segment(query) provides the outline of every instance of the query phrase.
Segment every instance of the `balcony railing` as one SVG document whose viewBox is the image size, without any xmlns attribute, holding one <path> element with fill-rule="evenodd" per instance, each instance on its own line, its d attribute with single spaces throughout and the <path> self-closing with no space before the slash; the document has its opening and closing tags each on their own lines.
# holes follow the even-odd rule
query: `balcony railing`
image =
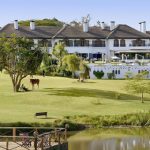
<svg viewBox="0 0 150 150">
<path fill-rule="evenodd" d="M 149 44 L 139 45 L 129 44 L 130 47 L 150 47 L 150 42 Z"/>
</svg>

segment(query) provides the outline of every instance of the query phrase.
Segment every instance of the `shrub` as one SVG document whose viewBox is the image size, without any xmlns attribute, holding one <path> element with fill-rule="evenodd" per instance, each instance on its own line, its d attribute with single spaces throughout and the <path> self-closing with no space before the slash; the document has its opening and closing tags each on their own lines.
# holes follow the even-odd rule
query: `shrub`
<svg viewBox="0 0 150 150">
<path fill-rule="evenodd" d="M 108 80 L 109 79 L 115 79 L 115 74 L 113 73 L 107 73 Z"/>
<path fill-rule="evenodd" d="M 98 78 L 96 79 L 100 79 L 104 76 L 104 72 L 102 71 L 93 71 L 93 74 Z"/>
</svg>

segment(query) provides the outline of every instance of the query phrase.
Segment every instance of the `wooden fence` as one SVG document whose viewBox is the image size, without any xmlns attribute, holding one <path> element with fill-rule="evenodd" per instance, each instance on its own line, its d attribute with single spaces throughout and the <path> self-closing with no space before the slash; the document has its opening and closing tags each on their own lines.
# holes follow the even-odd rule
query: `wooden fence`
<svg viewBox="0 0 150 150">
<path fill-rule="evenodd" d="M 9 127 L 5 128 L 0 128 L 0 146 L 0 150 L 44 150 L 59 149 L 53 147 L 59 147 L 60 150 L 61 150 L 61 146 L 62 147 L 65 147 L 65 149 L 63 148 L 62 150 L 67 150 L 67 128 L 57 128 L 53 129 L 49 128 L 38 128 L 23 127 L 25 128 L 19 127 L 12 127 L 14 128 Z M 47 130 L 47 132 L 45 131 L 46 132 L 39 131 L 41 130 Z M 2 129 L 3 132 L 1 132 Z M 6 129 L 6 133 L 5 131 Z"/>
</svg>

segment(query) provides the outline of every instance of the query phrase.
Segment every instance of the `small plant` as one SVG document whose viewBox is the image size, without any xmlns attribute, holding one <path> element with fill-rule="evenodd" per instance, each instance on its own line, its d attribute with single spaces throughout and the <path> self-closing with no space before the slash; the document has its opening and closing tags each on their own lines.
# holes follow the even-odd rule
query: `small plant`
<svg viewBox="0 0 150 150">
<path fill-rule="evenodd" d="M 102 71 L 93 71 L 93 74 L 98 78 L 96 79 L 100 79 L 104 76 L 104 72 Z"/>
<path fill-rule="evenodd" d="M 92 102 L 94 105 L 101 105 L 102 104 L 100 99 L 97 99 Z"/>
<path fill-rule="evenodd" d="M 115 74 L 113 73 L 107 73 L 108 80 L 109 79 L 115 79 Z"/>
<path fill-rule="evenodd" d="M 121 98 L 121 94 L 119 93 L 115 93 L 115 99 L 119 100 Z"/>
</svg>

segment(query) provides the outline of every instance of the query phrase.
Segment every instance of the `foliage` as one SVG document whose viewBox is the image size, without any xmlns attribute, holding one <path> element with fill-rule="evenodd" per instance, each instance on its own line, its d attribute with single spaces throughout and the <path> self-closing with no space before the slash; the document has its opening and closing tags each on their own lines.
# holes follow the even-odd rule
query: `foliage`
<svg viewBox="0 0 150 150">
<path fill-rule="evenodd" d="M 63 64 L 66 65 L 67 65 L 68 69 L 68 70 L 72 72 L 72 77 L 76 76 L 75 75 L 75 71 L 78 71 L 79 70 L 79 66 L 80 62 L 81 61 L 79 57 L 74 54 L 70 54 L 72 55 L 68 55 L 64 56 L 63 60 Z"/>
<path fill-rule="evenodd" d="M 79 115 L 69 116 L 65 116 L 65 117 L 61 119 L 57 119 L 53 122 L 49 123 L 50 122 L 44 123 L 35 122 L 31 123 L 22 122 L 6 123 L 0 123 L 0 127 L 11 127 L 9 126 L 16 127 L 65 127 L 66 123 L 68 126 L 68 130 L 71 131 L 75 131 L 82 130 L 88 127 L 93 128 L 111 127 L 114 126 L 132 126 L 136 127 L 134 126 L 140 127 L 138 126 L 144 127 L 148 127 L 150 124 L 150 112 L 142 112 L 144 113 L 139 112 L 139 113 L 128 114 L 120 115 L 113 115 L 97 116 Z"/>
<path fill-rule="evenodd" d="M 150 112 L 144 113 L 139 112 L 139 113 L 130 114 L 120 115 L 114 115 L 98 116 L 89 116 L 85 115 L 73 116 L 67 116 L 66 119 L 75 123 L 87 125 L 87 124 L 91 126 L 89 127 L 96 128 L 106 127 L 119 126 L 140 126 L 144 127 L 145 126 L 149 126 L 150 124 Z"/>
<path fill-rule="evenodd" d="M 34 74 L 41 63 L 43 54 L 42 54 L 41 50 L 37 47 L 34 48 L 34 43 L 30 40 L 23 38 L 15 37 L 17 36 L 13 34 L 10 38 L 6 38 L 4 35 L 0 40 L 0 64 L 1 68 L 6 70 L 10 76 L 13 84 L 14 91 L 17 92 L 19 91 L 20 86 L 22 79 L 24 79 L 27 75 L 31 74 L 30 75 Z"/>
<path fill-rule="evenodd" d="M 108 79 L 115 79 L 115 74 L 113 73 L 107 73 Z"/>
<path fill-rule="evenodd" d="M 129 71 L 125 73 L 125 78 L 128 79 L 129 79 L 133 77 L 133 73 Z"/>
<path fill-rule="evenodd" d="M 34 20 L 37 26 L 63 26 L 64 23 L 60 21 L 55 18 L 51 19 L 47 19 L 39 20 Z M 30 20 L 24 20 L 26 21 L 21 21 L 18 23 L 22 26 L 29 26 L 30 24 Z"/>
<path fill-rule="evenodd" d="M 52 51 L 52 53 L 58 60 L 58 71 L 59 73 L 61 66 L 62 68 L 62 60 L 65 55 L 67 55 L 68 52 L 67 51 L 65 48 L 65 44 L 61 42 L 58 42 L 54 47 Z"/>
<path fill-rule="evenodd" d="M 98 78 L 96 79 L 100 79 L 104 76 L 104 72 L 102 71 L 93 71 L 93 74 Z"/>
<path fill-rule="evenodd" d="M 41 64 L 38 71 L 38 74 L 42 74 L 44 70 L 45 74 L 45 75 L 49 75 L 52 70 L 51 69 L 52 67 L 53 71 L 55 67 L 53 65 L 53 61 L 51 55 L 50 55 L 46 52 L 44 52 L 43 55 L 42 63 Z"/>
<path fill-rule="evenodd" d="M 90 68 L 85 62 L 81 60 L 80 63 L 79 67 L 80 73 L 80 81 L 83 81 L 87 78 L 89 78 L 91 69 Z"/>
<path fill-rule="evenodd" d="M 142 72 L 138 74 L 131 80 L 128 80 L 130 81 L 126 84 L 125 89 L 130 92 L 132 93 L 141 94 L 141 100 L 143 104 L 144 102 L 144 93 L 150 93 L 150 82 L 148 80 L 144 80 L 148 73 L 149 72 L 145 71 L 143 72 Z"/>
</svg>

